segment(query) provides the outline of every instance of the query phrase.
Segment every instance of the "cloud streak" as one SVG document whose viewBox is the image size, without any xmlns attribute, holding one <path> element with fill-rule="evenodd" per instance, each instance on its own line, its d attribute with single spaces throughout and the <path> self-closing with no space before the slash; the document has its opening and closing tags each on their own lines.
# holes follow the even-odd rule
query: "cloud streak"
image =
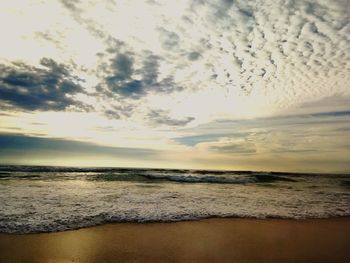
<svg viewBox="0 0 350 263">
<path fill-rule="evenodd" d="M 115 147 L 100 146 L 91 143 L 83 142 L 61 139 L 38 137 L 29 136 L 21 134 L 6 134 L 0 133 L 0 146 L 1 144 L 0 156 L 7 157 L 10 155 L 17 155 L 17 157 L 30 155 L 32 153 L 48 154 L 61 157 L 65 155 L 74 156 L 78 155 L 85 156 L 89 155 L 92 156 L 106 156 L 124 158 L 138 159 L 140 158 L 145 159 L 154 158 L 158 155 L 157 151 L 151 149 L 139 148 Z"/>
</svg>

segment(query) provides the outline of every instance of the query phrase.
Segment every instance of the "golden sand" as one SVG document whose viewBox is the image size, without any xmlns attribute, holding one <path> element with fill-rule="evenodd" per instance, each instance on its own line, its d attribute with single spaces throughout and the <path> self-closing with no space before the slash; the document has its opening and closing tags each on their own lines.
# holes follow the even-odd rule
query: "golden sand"
<svg viewBox="0 0 350 263">
<path fill-rule="evenodd" d="M 340 218 L 338 219 L 308 220 L 284 220 L 270 219 L 266 220 L 244 219 L 210 219 L 190 222 L 133 224 L 129 223 L 111 224 L 77 230 L 54 233 L 19 235 L 0 234 L 0 263 L 23 262 L 29 263 L 34 262 L 64 263 L 69 262 L 94 262 L 98 263 L 107 262 L 350 262 L 350 218 Z"/>
</svg>

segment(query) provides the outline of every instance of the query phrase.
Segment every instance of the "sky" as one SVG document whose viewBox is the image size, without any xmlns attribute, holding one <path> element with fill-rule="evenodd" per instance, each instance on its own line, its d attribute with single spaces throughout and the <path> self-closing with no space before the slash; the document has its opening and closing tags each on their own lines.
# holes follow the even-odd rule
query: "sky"
<svg viewBox="0 0 350 263">
<path fill-rule="evenodd" d="M 147 0 L 88 0 L 13 0 L 0 3 L 0 164 L 139 167 L 314 172 L 350 172 L 350 2 L 346 0 L 215 0 Z"/>
</svg>

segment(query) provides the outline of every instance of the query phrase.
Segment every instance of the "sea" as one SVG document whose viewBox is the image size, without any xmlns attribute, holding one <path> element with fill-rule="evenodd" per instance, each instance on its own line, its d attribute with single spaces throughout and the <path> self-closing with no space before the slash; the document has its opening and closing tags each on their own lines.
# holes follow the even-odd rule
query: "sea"
<svg viewBox="0 0 350 263">
<path fill-rule="evenodd" d="M 165 169 L 105 168 L 86 168 L 31 166 L 0 166 L 0 233 L 28 233 L 51 232 L 75 229 L 115 222 L 171 222 L 212 218 L 256 218 L 260 219 L 275 218 L 302 219 L 350 216 L 350 175 L 342 174 L 318 174 L 242 171 L 175 170 Z"/>
</svg>

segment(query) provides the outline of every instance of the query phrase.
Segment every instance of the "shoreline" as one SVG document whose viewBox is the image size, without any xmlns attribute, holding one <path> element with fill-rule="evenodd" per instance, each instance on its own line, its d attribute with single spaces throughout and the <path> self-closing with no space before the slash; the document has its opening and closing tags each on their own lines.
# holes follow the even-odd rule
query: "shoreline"
<svg viewBox="0 0 350 263">
<path fill-rule="evenodd" d="M 189 219 L 174 221 L 168 220 L 170 221 L 142 221 L 144 222 L 136 221 L 125 221 L 105 222 L 98 224 L 85 226 L 74 228 L 61 230 L 51 231 L 28 232 L 24 233 L 18 232 L 0 232 L 0 236 L 3 235 L 16 235 L 20 236 L 25 235 L 32 235 L 47 234 L 62 233 L 72 231 L 77 231 L 90 228 L 101 227 L 111 225 L 122 225 L 126 224 L 135 225 L 142 225 L 165 224 L 174 224 L 192 222 L 198 222 L 215 220 L 236 220 L 269 221 L 292 221 L 303 222 L 314 221 L 343 220 L 350 220 L 350 215 L 343 216 L 337 216 L 317 218 L 294 218 L 272 217 L 261 218 L 251 217 L 218 217 L 214 216 L 194 219 Z"/>
<path fill-rule="evenodd" d="M 0 233 L 0 262 L 31 262 L 35 263 L 54 262 L 60 263 L 71 262 L 191 262 L 317 262 L 345 262 L 350 256 L 350 217 L 339 217 L 335 218 L 313 219 L 264 219 L 242 218 L 215 218 L 165 223 L 152 222 L 144 223 L 109 223 L 96 226 L 58 232 L 21 234 Z"/>
</svg>

